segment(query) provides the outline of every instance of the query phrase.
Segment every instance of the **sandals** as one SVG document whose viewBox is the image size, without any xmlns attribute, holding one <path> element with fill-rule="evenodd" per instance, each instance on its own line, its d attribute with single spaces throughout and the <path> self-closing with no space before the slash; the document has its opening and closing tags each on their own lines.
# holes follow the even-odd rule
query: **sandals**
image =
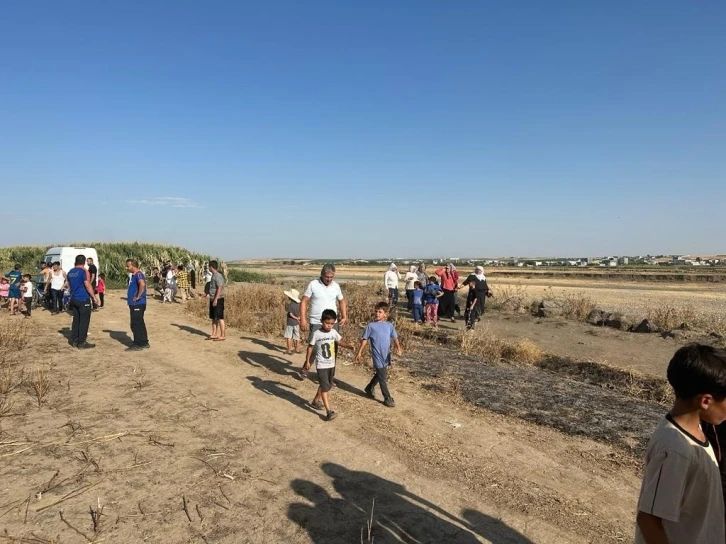
<svg viewBox="0 0 726 544">
<path fill-rule="evenodd" d="M 218 338 L 214 338 L 213 341 L 225 341 L 226 339 L 226 337 L 216 337 Z"/>
<path fill-rule="evenodd" d="M 319 402 L 311 402 L 310 406 L 315 409 L 317 410 L 321 410 L 324 409 L 324 405 L 322 401 L 317 401 Z"/>
</svg>

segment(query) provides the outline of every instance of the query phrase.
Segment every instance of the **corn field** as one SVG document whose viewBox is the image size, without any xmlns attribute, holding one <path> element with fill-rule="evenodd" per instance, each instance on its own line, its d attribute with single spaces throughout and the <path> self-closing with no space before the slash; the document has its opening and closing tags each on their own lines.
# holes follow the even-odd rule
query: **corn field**
<svg viewBox="0 0 726 544">
<path fill-rule="evenodd" d="M 147 272 L 154 266 L 160 266 L 165 262 L 170 261 L 176 264 L 192 264 L 197 271 L 201 271 L 203 265 L 212 258 L 208 255 L 195 253 L 181 247 L 150 243 L 130 242 L 111 243 L 103 242 L 79 242 L 67 245 L 81 247 L 91 247 L 96 249 L 99 257 L 99 273 L 106 273 L 106 281 L 110 284 L 125 284 L 126 280 L 125 261 L 130 257 L 138 260 L 142 269 Z M 23 271 L 35 271 L 38 264 L 43 258 L 47 250 L 51 247 L 58 247 L 65 244 L 57 244 L 45 246 L 19 246 L 0 248 L 0 270 L 4 272 L 11 269 L 14 264 L 21 264 Z M 223 274 L 226 274 L 226 267 L 220 259 L 220 264 Z"/>
</svg>

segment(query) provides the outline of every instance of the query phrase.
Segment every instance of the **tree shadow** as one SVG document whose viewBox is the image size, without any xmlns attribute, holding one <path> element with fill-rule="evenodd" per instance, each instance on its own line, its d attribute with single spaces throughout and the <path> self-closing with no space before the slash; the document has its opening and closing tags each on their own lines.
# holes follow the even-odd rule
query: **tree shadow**
<svg viewBox="0 0 726 544">
<path fill-rule="evenodd" d="M 286 350 L 281 346 L 272 343 L 263 339 L 252 337 L 247 337 L 243 336 L 241 339 L 250 341 L 254 344 L 261 346 L 267 349 L 272 351 L 285 352 Z"/>
<path fill-rule="evenodd" d="M 209 337 L 209 333 L 203 331 L 186 325 L 177 324 L 172 322 L 171 325 L 177 327 L 181 330 L 192 334 L 205 337 Z"/>
<path fill-rule="evenodd" d="M 281 376 L 298 377 L 297 371 L 291 362 L 274 356 L 258 353 L 244 351 L 240 351 L 239 356 L 241 360 L 250 365 L 257 368 L 264 368 Z"/>
<path fill-rule="evenodd" d="M 321 467 L 326 474 L 331 477 L 334 489 L 341 498 L 333 497 L 322 487 L 310 481 L 298 479 L 291 483 L 292 489 L 308 502 L 293 503 L 288 506 L 288 517 L 306 531 L 314 544 L 332 544 L 340 542 L 369 542 L 367 524 L 372 519 L 371 540 L 377 543 L 403 543 L 407 544 L 436 543 L 469 544 L 480 543 L 479 536 L 494 544 L 532 544 L 531 540 L 499 520 L 474 510 L 464 510 L 462 519 L 446 511 L 435 504 L 408 491 L 404 486 L 368 472 L 353 471 L 335 463 L 324 463 Z"/>
<path fill-rule="evenodd" d="M 314 414 L 323 419 L 324 415 L 316 411 L 302 397 L 292 392 L 296 390 L 294 387 L 277 381 L 267 380 L 254 376 L 248 376 L 247 378 L 255 388 L 266 394 L 285 400 L 297 407 Z"/>
<path fill-rule="evenodd" d="M 123 345 L 127 347 L 134 346 L 133 341 L 126 331 L 122 331 L 106 330 L 102 330 L 102 332 L 108 333 L 111 338 L 117 341 Z"/>
</svg>

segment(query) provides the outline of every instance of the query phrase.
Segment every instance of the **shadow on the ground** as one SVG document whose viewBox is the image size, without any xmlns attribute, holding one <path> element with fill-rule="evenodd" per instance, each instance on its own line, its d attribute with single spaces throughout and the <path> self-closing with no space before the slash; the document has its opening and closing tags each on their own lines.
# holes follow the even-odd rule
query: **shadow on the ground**
<svg viewBox="0 0 726 544">
<path fill-rule="evenodd" d="M 118 331 L 110 330 L 106 329 L 101 331 L 107 333 L 108 333 L 111 338 L 117 341 L 126 347 L 130 347 L 134 345 L 133 341 L 126 331 Z"/>
<path fill-rule="evenodd" d="M 196 335 L 205 337 L 209 337 L 209 333 L 203 331 L 199 329 L 188 326 L 175 323 L 171 323 L 171 325 L 176 327 L 183 331 Z"/>
<path fill-rule="evenodd" d="M 325 415 L 314 410 L 307 401 L 295 393 L 296 389 L 292 386 L 277 381 L 265 380 L 256 376 L 248 376 L 247 378 L 255 388 L 267 394 L 287 401 L 297 407 L 314 414 L 323 419 Z"/>
<path fill-rule="evenodd" d="M 256 368 L 265 368 L 276 374 L 283 376 L 298 377 L 298 370 L 292 362 L 275 356 L 259 353 L 240 351 L 239 356 L 242 361 Z M 302 367 L 302 363 L 300 363 L 299 367 Z"/>
<path fill-rule="evenodd" d="M 72 331 L 70 327 L 64 327 L 58 330 L 58 332 L 66 339 L 70 341 L 72 337 Z"/>
<path fill-rule="evenodd" d="M 254 344 L 261 346 L 269 350 L 274 351 L 283 352 L 287 351 L 283 347 L 270 342 L 259 338 L 242 336 L 241 339 L 250 341 Z"/>
<path fill-rule="evenodd" d="M 314 544 L 331 544 L 341 542 L 405 543 L 409 544 L 428 543 L 474 544 L 480 542 L 479 536 L 494 544 L 532 544 L 531 540 L 499 520 L 475 510 L 464 510 L 461 518 L 444 510 L 435 504 L 409 491 L 402 485 L 368 472 L 354 471 L 333 463 L 323 463 L 320 468 L 332 479 L 332 485 L 339 498 L 330 494 L 323 488 L 312 481 L 297 479 L 291 483 L 291 488 L 307 502 L 292 503 L 288 508 L 288 517 L 306 531 Z M 369 538 L 368 527 L 371 517 L 373 521 Z"/>
</svg>

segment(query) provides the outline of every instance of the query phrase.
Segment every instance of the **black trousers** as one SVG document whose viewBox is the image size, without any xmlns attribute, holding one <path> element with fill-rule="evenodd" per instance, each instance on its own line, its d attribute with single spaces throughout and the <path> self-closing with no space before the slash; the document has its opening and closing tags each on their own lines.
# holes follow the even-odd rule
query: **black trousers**
<svg viewBox="0 0 726 544">
<path fill-rule="evenodd" d="M 140 346 L 144 346 L 148 344 L 148 338 L 147 331 L 144 319 L 144 316 L 146 308 L 146 304 L 141 304 L 139 305 L 129 306 L 130 314 L 130 326 L 133 336 L 133 344 Z"/>
<path fill-rule="evenodd" d="M 446 318 L 452 318 L 454 314 L 456 302 L 456 291 L 450 290 L 443 290 L 443 294 L 439 300 L 439 306 L 438 313 L 439 317 Z"/>
<path fill-rule="evenodd" d="M 63 312 L 63 290 L 50 289 L 52 302 L 50 307 L 52 311 L 59 312 Z"/>
<path fill-rule="evenodd" d="M 387 383 L 388 371 L 389 366 L 382 368 L 375 368 L 375 374 L 371 381 L 365 389 L 368 391 L 372 391 L 377 384 L 380 385 L 381 391 L 383 396 L 385 400 L 389 400 L 392 398 L 389 391 Z"/>
<path fill-rule="evenodd" d="M 73 316 L 71 340 L 75 343 L 82 344 L 86 342 L 90 323 L 92 309 L 91 300 L 81 301 L 80 300 L 71 298 L 69 305 Z"/>
<path fill-rule="evenodd" d="M 104 301 L 105 293 L 99 293 L 98 295 L 100 303 L 100 307 L 104 307 Z"/>
<path fill-rule="evenodd" d="M 408 289 L 406 289 L 407 305 L 407 309 L 410 311 L 414 310 L 413 309 L 413 296 L 414 290 Z"/>
</svg>

